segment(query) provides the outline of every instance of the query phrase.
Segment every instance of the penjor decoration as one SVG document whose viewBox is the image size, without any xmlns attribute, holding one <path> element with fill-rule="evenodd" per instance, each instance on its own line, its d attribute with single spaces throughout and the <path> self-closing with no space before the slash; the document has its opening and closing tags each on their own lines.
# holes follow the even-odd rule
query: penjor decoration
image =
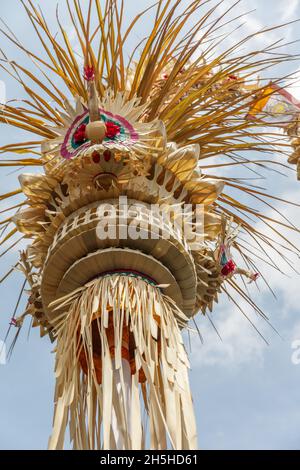
<svg viewBox="0 0 300 470">
<path fill-rule="evenodd" d="M 256 229 L 253 218 L 275 225 L 282 222 L 270 218 L 244 202 L 244 196 L 269 203 L 271 196 L 245 179 L 211 173 L 219 168 L 277 165 L 262 158 L 271 148 L 284 156 L 290 143 L 277 143 L 276 126 L 284 129 L 296 151 L 290 159 L 297 163 L 300 105 L 279 85 L 259 82 L 256 78 L 261 66 L 270 67 L 288 59 L 281 54 L 267 56 L 268 50 L 255 54 L 264 57 L 250 62 L 253 54 L 230 57 L 231 50 L 211 61 L 205 23 L 215 22 L 210 31 L 212 41 L 220 20 L 212 20 L 216 8 L 201 14 L 202 0 L 190 1 L 183 13 L 181 1 L 159 1 L 126 25 L 125 2 L 90 0 L 86 12 L 79 1 L 66 2 L 80 50 L 75 54 L 62 24 L 58 23 L 61 36 L 51 33 L 44 17 L 31 1 L 22 2 L 45 51 L 40 55 L 27 49 L 16 37 L 3 32 L 38 68 L 39 74 L 4 57 L 1 67 L 17 80 L 28 95 L 24 103 L 3 104 L 0 121 L 37 135 L 40 139 L 4 145 L 0 150 L 4 157 L 1 166 L 37 166 L 40 171 L 20 175 L 20 189 L 1 196 L 1 201 L 21 194 L 26 198 L 9 208 L 9 217 L 3 220 L 2 244 L 16 245 L 15 234 L 20 232 L 28 243 L 15 267 L 24 274 L 29 295 L 26 311 L 11 320 L 19 333 L 27 315 L 32 317 L 33 325 L 55 342 L 55 403 L 53 429 L 48 449 L 63 449 L 67 426 L 74 449 L 197 449 L 197 434 L 188 374 L 189 361 L 181 334 L 197 314 L 209 315 L 222 292 L 239 295 L 264 316 L 238 279 L 256 282 L 260 272 L 255 265 L 255 255 L 240 239 L 240 233 L 249 235 L 262 251 L 273 249 L 268 236 Z M 127 60 L 126 39 L 143 14 L 153 18 L 153 25 L 147 37 Z M 58 79 L 68 89 L 67 95 L 57 83 Z M 294 228 L 286 222 L 281 224 L 285 229 Z M 149 424 L 149 433 L 144 420 L 145 413 Z M 9 159 L 10 152 L 21 157 Z M 269 140 L 262 138 L 269 131 Z"/>
</svg>

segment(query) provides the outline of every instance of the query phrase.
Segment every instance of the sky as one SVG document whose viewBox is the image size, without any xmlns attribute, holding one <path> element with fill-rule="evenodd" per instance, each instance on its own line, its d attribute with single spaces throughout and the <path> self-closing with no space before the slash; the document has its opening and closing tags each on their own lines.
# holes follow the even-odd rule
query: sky
<svg viewBox="0 0 300 470">
<path fill-rule="evenodd" d="M 196 335 L 192 337 L 190 354 L 191 360 L 191 384 L 198 427 L 200 449 L 300 449 L 300 363 L 295 347 L 300 345 L 300 300 L 299 275 L 287 267 L 284 275 L 267 267 L 264 272 L 275 293 L 276 298 L 267 290 L 263 283 L 258 283 L 259 290 L 250 286 L 252 296 L 267 314 L 280 335 L 276 334 L 269 326 L 263 323 L 249 307 L 244 307 L 247 313 L 267 338 L 269 345 L 264 343 L 238 309 L 223 296 L 213 314 L 213 320 L 222 338 L 221 342 L 206 318 L 198 317 L 198 324 L 204 339 L 203 346 Z M 53 345 L 46 339 L 40 339 L 38 330 L 32 330 L 29 337 L 25 327 L 11 359 L 6 365 L 0 363 L 0 449 L 45 449 L 51 431 L 53 406 L 54 378 L 53 370 L 54 362 Z M 287 23 L 300 17 L 300 0 L 244 0 L 235 8 L 235 15 L 255 9 L 245 20 L 239 20 L 243 25 L 229 36 L 227 45 L 238 43 L 243 36 L 277 23 Z M 1 2 L 0 17 L 11 26 L 18 36 L 24 38 L 29 47 L 36 44 L 35 37 L 18 0 Z M 0 286 L 0 341 L 4 337 L 23 279 L 16 274 L 5 285 Z M 269 175 L 268 185 L 279 197 L 300 203 L 300 185 L 296 180 L 296 173 L 291 171 L 280 177 L 274 174 Z M 281 33 L 285 40 L 291 43 L 286 49 L 295 53 L 299 47 L 291 42 L 299 39 L 298 24 L 290 24 L 279 32 L 270 32 L 267 38 L 270 42 L 277 40 Z M 0 175 L 1 194 L 17 187 L 17 173 L 10 174 L 5 168 Z M 23 98 L 22 93 L 15 84 L 0 72 L 0 96 L 2 92 L 1 81 L 5 82 L 7 98 Z M 0 130 L 0 145 L 16 138 L 16 131 L 2 126 Z M 278 72 L 283 75 L 300 73 L 300 60 L 282 67 Z M 300 219 L 300 208 L 288 205 L 284 214 L 296 224 Z M 48 2 L 42 7 L 54 28 L 56 2 Z M 0 45 L 10 56 L 18 61 L 21 57 L 4 38 Z M 0 260 L 0 274 L 5 273 L 14 262 L 14 255 Z M 251 47 L 260 48 L 266 39 L 258 35 L 251 43 Z M 295 245 L 300 246 L 300 237 L 294 231 L 288 235 Z M 128 7 L 127 14 L 131 15 L 135 2 L 124 0 Z M 300 100 L 300 88 L 296 84 L 290 89 Z M 293 257 L 294 268 L 300 272 L 299 258 Z M 220 7 L 221 12 L 230 2 L 225 0 Z M 143 31 L 137 31 L 137 39 L 143 36 Z M 64 0 L 59 0 L 59 4 L 63 7 Z M 148 1 L 142 1 L 143 6 L 147 6 Z"/>
</svg>

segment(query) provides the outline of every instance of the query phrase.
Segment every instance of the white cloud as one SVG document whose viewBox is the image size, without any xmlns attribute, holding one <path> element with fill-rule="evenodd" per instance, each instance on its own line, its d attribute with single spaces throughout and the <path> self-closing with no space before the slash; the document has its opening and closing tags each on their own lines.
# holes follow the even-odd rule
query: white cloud
<svg viewBox="0 0 300 470">
<path fill-rule="evenodd" d="M 199 345 L 199 339 L 193 337 L 191 363 L 194 368 L 211 365 L 222 365 L 226 367 L 240 367 L 254 361 L 257 367 L 262 366 L 267 349 L 266 345 L 244 316 L 233 303 L 228 300 L 224 294 L 219 298 L 219 305 L 215 308 L 212 318 L 222 338 L 222 342 L 218 337 L 215 332 L 202 317 L 197 317 L 197 323 L 204 338 L 204 346 Z M 281 308 L 280 312 L 281 318 L 290 318 L 283 331 L 279 331 L 288 341 L 300 337 L 300 322 L 294 323 L 293 314 L 299 310 L 300 301 L 299 276 L 284 264 L 279 254 L 274 253 L 270 255 L 273 261 L 288 273 L 287 276 L 264 264 L 261 267 L 264 275 L 276 294 Z M 241 308 L 253 322 L 262 334 L 272 343 L 273 339 L 270 340 L 271 331 L 266 323 L 254 313 L 246 302 L 240 300 L 235 297 Z M 253 284 L 249 286 L 250 292 L 253 300 L 260 305 L 268 298 L 269 290 L 261 278 L 258 282 L 259 292 Z M 286 205 L 284 209 L 285 216 L 292 221 L 299 219 L 299 208 Z M 300 236 L 297 232 L 285 230 L 284 233 L 295 246 L 300 246 Z M 262 231 L 278 241 L 280 237 L 275 235 L 272 231 L 262 224 L 257 224 L 257 229 Z M 290 190 L 280 196 L 284 199 L 297 202 L 294 191 Z M 291 256 L 296 269 L 300 270 L 300 261 L 297 255 Z M 275 211 L 270 210 L 265 212 L 268 217 L 279 217 Z M 271 304 L 266 312 L 272 324 Z M 278 210 L 282 205 L 273 203 Z M 295 180 L 294 184 L 297 189 L 297 184 Z"/>
<path fill-rule="evenodd" d="M 228 367 L 239 367 L 254 360 L 258 366 L 263 364 L 264 351 L 266 350 L 266 344 L 235 305 L 227 300 L 224 294 L 220 299 L 221 308 L 217 308 L 211 317 L 222 339 L 222 342 L 213 328 L 208 325 L 208 320 L 202 317 L 197 319 L 197 323 L 204 338 L 204 343 L 201 345 L 198 338 L 193 336 L 192 341 L 192 347 L 191 362 L 193 368 L 201 366 L 222 365 Z M 253 321 L 253 315 L 249 310 L 249 305 L 244 302 L 239 302 L 240 307 L 244 310 L 254 323 L 258 323 L 260 331 L 265 329 L 265 325 L 255 317 Z"/>
<path fill-rule="evenodd" d="M 270 25 L 266 25 L 266 18 L 261 1 L 255 0 L 245 0 L 240 3 L 224 17 L 224 23 L 241 15 L 241 17 L 228 24 L 219 31 L 226 34 L 227 32 L 228 36 L 218 52 L 223 52 L 225 46 L 228 48 L 241 43 L 241 40 L 248 36 L 253 35 L 249 41 L 241 45 L 237 52 L 241 52 L 252 51 L 256 49 L 261 49 L 265 46 L 278 40 L 278 33 L 275 31 L 269 31 L 264 34 L 259 34 L 257 33 Z M 233 3 L 231 0 L 225 0 L 218 6 L 218 14 L 224 14 Z"/>
<path fill-rule="evenodd" d="M 291 83 L 292 84 L 288 86 L 287 89 L 294 97 L 300 101 L 300 66 L 292 75 L 291 80 L 290 78 Z"/>
<path fill-rule="evenodd" d="M 272 261 L 282 269 L 286 275 L 284 275 L 279 271 L 267 266 L 264 267 L 264 273 L 273 288 L 283 302 L 283 308 L 282 313 L 287 314 L 292 310 L 297 310 L 300 303 L 299 275 L 283 261 L 280 255 L 274 251 L 272 254 Z M 300 208 L 292 205 L 274 204 L 275 209 L 280 209 L 287 219 L 298 226 Z M 291 189 L 280 195 L 282 199 L 299 204 L 299 197 L 300 191 L 299 184 L 296 180 L 290 182 Z M 285 229 L 283 227 L 282 231 L 287 240 L 295 246 L 299 248 L 300 244 L 300 234 L 296 231 Z M 262 231 L 276 241 L 287 247 L 289 245 L 280 236 L 274 233 L 271 229 L 261 223 L 257 225 L 257 229 Z M 295 253 L 290 253 L 279 247 L 279 251 L 287 255 L 296 271 L 300 272 L 300 261 L 299 254 Z M 271 218 L 281 219 L 275 210 L 270 210 L 265 214 Z M 262 293 L 267 293 L 267 288 L 263 283 L 261 286 Z M 279 224 L 274 227 L 281 232 Z M 296 178 L 292 173 L 289 178 Z"/>
<path fill-rule="evenodd" d="M 299 14 L 300 3 L 299 0 L 290 0 L 287 2 L 283 2 L 280 11 L 282 15 L 282 20 L 285 21 L 289 20 L 294 19 L 295 15 Z"/>
</svg>

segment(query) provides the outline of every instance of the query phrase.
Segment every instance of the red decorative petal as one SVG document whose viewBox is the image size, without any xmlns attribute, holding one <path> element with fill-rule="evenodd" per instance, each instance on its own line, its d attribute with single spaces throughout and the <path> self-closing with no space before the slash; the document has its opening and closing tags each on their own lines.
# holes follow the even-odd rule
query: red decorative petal
<svg viewBox="0 0 300 470">
<path fill-rule="evenodd" d="M 103 154 L 104 158 L 104 159 L 106 162 L 110 161 L 111 157 L 111 152 L 109 150 L 105 150 Z"/>
<path fill-rule="evenodd" d="M 86 138 L 86 124 L 81 124 L 77 129 L 74 134 L 73 138 L 75 143 L 77 144 L 81 144 L 85 142 Z"/>
<path fill-rule="evenodd" d="M 106 137 L 110 139 L 113 139 L 117 135 L 119 134 L 121 129 L 118 125 L 111 121 L 107 121 L 106 124 Z"/>
<path fill-rule="evenodd" d="M 236 270 L 236 266 L 233 260 L 229 260 L 226 264 L 222 269 L 221 272 L 223 276 L 227 276 L 232 273 Z"/>
<path fill-rule="evenodd" d="M 95 151 L 94 153 L 93 151 L 92 158 L 94 162 L 94 163 L 98 164 L 100 162 L 100 158 L 101 158 L 99 153 Z"/>
<path fill-rule="evenodd" d="M 89 82 L 89 81 L 93 81 L 95 78 L 95 72 L 93 66 L 85 66 L 84 69 L 84 79 Z"/>
</svg>

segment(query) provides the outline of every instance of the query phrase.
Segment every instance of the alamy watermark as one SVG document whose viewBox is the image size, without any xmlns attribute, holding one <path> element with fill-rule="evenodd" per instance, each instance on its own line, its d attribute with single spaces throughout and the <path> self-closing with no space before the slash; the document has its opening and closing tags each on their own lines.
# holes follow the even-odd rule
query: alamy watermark
<svg viewBox="0 0 300 470">
<path fill-rule="evenodd" d="M 4 342 L 0 340 L 0 365 L 5 365 L 6 363 L 6 346 Z"/>
<path fill-rule="evenodd" d="M 199 250 L 204 241 L 204 207 L 200 204 L 196 205 L 188 204 L 153 204 L 149 205 L 133 201 L 129 201 L 126 196 L 121 196 L 117 203 L 105 202 L 98 207 L 97 214 L 99 221 L 97 228 L 97 235 L 99 239 L 121 240 L 156 239 L 162 238 L 166 240 L 173 238 L 184 240 L 189 246 L 190 250 Z"/>
<path fill-rule="evenodd" d="M 0 109 L 2 104 L 3 106 L 6 102 L 6 86 L 4 81 L 0 80 Z"/>
<path fill-rule="evenodd" d="M 291 359 L 292 363 L 295 365 L 300 365 L 300 339 L 297 339 L 292 342 L 291 347 L 294 351 L 292 354 Z"/>
</svg>

